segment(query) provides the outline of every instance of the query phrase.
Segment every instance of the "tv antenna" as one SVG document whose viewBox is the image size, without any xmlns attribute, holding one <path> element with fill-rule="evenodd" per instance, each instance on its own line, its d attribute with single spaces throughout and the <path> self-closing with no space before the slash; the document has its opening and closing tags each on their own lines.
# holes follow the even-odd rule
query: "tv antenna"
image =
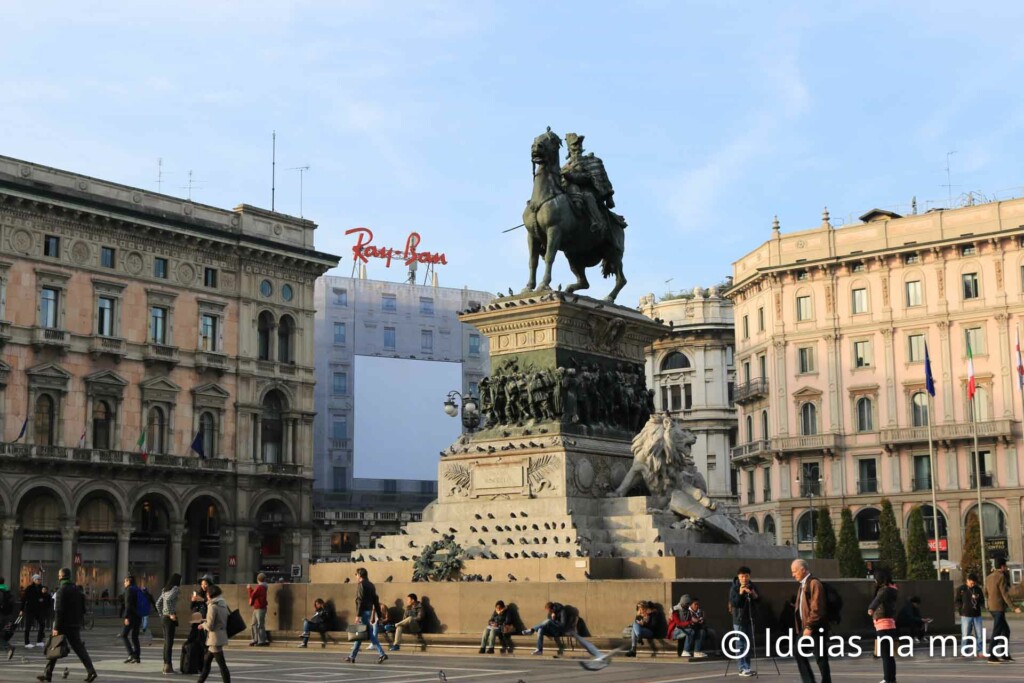
<svg viewBox="0 0 1024 683">
<path fill-rule="evenodd" d="M 275 211 L 276 171 L 276 129 L 272 133 L 272 194 L 271 211 Z"/>
<path fill-rule="evenodd" d="M 298 167 L 289 168 L 288 170 L 295 171 L 299 171 L 300 181 L 300 218 L 304 217 L 303 216 L 303 181 L 304 173 L 312 168 L 307 163 L 306 165 Z"/>
<path fill-rule="evenodd" d="M 163 162 L 162 158 L 158 158 L 158 172 L 157 177 L 158 193 L 162 193 L 162 182 L 164 173 L 163 170 Z"/>
<path fill-rule="evenodd" d="M 191 194 L 193 189 L 201 189 L 202 185 L 202 181 L 198 181 L 194 180 L 193 175 L 193 171 L 189 169 L 188 174 L 188 182 L 186 186 L 182 186 L 180 189 L 187 189 L 187 197 L 188 201 L 192 200 Z"/>
<path fill-rule="evenodd" d="M 953 208 L 952 203 L 952 188 L 954 187 L 951 183 L 951 174 L 950 159 L 952 155 L 957 153 L 956 150 L 947 152 L 946 157 L 946 166 L 945 168 L 947 176 L 947 181 L 946 185 L 948 198 L 947 208 Z"/>
</svg>

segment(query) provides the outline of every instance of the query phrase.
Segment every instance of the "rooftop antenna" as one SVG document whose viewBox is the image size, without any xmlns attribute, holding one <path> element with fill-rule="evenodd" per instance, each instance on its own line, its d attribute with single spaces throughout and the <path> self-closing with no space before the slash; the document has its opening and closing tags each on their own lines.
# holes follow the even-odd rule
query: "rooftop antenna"
<svg viewBox="0 0 1024 683">
<path fill-rule="evenodd" d="M 952 191 L 950 163 L 950 159 L 952 155 L 957 153 L 956 150 L 947 152 L 946 157 L 946 166 L 947 182 L 945 186 L 947 189 L 948 199 L 947 208 L 953 208 L 952 203 Z"/>
<path fill-rule="evenodd" d="M 158 193 L 162 193 L 162 178 L 163 174 L 162 167 L 162 158 L 158 158 L 158 175 L 157 179 L 158 189 Z"/>
<path fill-rule="evenodd" d="M 276 129 L 272 133 L 272 194 L 271 211 L 273 212 L 275 209 L 276 174 Z"/>
<path fill-rule="evenodd" d="M 310 169 L 310 164 L 305 165 L 300 167 L 294 167 L 287 170 L 298 171 L 300 176 L 300 218 L 304 217 L 303 216 L 303 179 L 304 173 Z"/>
<path fill-rule="evenodd" d="M 182 186 L 180 189 L 187 189 L 187 197 L 188 201 L 192 201 L 191 193 L 193 188 L 200 189 L 202 181 L 195 181 L 193 178 L 193 171 L 189 169 L 188 174 L 188 183 L 186 186 Z"/>
</svg>

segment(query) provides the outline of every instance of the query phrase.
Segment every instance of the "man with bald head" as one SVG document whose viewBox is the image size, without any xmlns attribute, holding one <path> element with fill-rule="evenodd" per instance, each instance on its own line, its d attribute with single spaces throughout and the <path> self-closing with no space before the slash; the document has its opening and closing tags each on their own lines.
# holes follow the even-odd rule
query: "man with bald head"
<svg viewBox="0 0 1024 683">
<path fill-rule="evenodd" d="M 821 674 L 821 683 L 831 683 L 831 677 L 827 649 L 827 632 L 828 628 L 826 591 L 822 582 L 811 574 L 808 564 L 805 560 L 797 559 L 791 563 L 791 575 L 800 585 L 794 613 L 795 627 L 798 638 L 803 637 L 805 642 L 813 642 L 815 659 Z M 794 647 L 794 655 L 801 677 L 802 683 L 817 683 L 808 658 L 801 655 L 798 647 Z"/>
</svg>

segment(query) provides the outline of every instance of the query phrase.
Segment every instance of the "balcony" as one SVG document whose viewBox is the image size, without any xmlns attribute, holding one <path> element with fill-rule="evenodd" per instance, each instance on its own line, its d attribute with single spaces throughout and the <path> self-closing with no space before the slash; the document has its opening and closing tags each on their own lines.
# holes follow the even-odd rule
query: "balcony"
<svg viewBox="0 0 1024 683">
<path fill-rule="evenodd" d="M 981 488 L 988 488 L 994 486 L 994 479 L 992 473 L 982 473 L 981 478 Z M 973 489 L 978 487 L 978 483 L 976 474 L 972 472 L 970 476 L 970 487 Z"/>
<path fill-rule="evenodd" d="M 769 385 L 767 378 L 757 378 L 736 386 L 734 390 L 734 402 L 741 405 L 768 396 Z"/>
<path fill-rule="evenodd" d="M 821 497 L 821 481 L 812 481 L 810 482 L 800 482 L 799 491 L 801 497 Z"/>
<path fill-rule="evenodd" d="M 772 450 L 785 455 L 791 453 L 818 452 L 831 454 L 841 446 L 841 437 L 831 433 L 813 435 L 786 437 L 780 437 L 772 439 Z"/>
<path fill-rule="evenodd" d="M 235 471 L 235 461 L 227 459 L 207 459 L 161 454 L 151 454 L 145 458 L 138 452 L 95 449 L 84 449 L 61 446 L 48 446 L 3 442 L 0 446 L 0 461 L 6 458 L 34 461 L 64 461 L 81 465 L 89 465 L 139 467 L 184 470 L 209 470 L 225 472 Z"/>
<path fill-rule="evenodd" d="M 770 441 L 766 440 L 757 440 L 731 448 L 731 458 L 736 465 L 755 463 L 768 459 L 771 453 L 770 445 Z"/>
<path fill-rule="evenodd" d="M 899 445 L 928 443 L 928 427 L 904 427 L 881 429 L 880 436 L 882 442 L 888 448 Z M 973 439 L 972 423 L 966 422 L 932 425 L 932 441 L 950 443 L 960 441 L 969 441 Z M 984 439 L 1001 438 L 1005 440 L 1011 439 L 1013 434 L 1013 421 L 1008 419 L 978 422 L 976 425 L 978 437 Z"/>
<path fill-rule="evenodd" d="M 98 358 L 104 355 L 111 356 L 118 362 L 126 355 L 126 343 L 124 339 L 116 337 L 102 336 L 92 336 L 90 343 L 90 354 L 94 358 Z"/>
<path fill-rule="evenodd" d="M 10 340 L 11 336 L 11 323 L 8 321 L 0 320 L 0 347 L 2 347 Z"/>
<path fill-rule="evenodd" d="M 55 347 L 62 353 L 66 352 L 70 345 L 70 334 L 65 330 L 56 328 L 40 327 L 34 327 L 32 343 L 36 348 Z"/>
<path fill-rule="evenodd" d="M 164 363 L 172 366 L 179 364 L 179 352 L 178 347 L 150 342 L 145 348 L 143 357 L 145 364 L 150 365 L 157 363 Z"/>
<path fill-rule="evenodd" d="M 920 491 L 931 490 L 932 484 L 932 480 L 930 476 L 923 477 L 916 477 L 912 479 L 912 491 Z"/>
<path fill-rule="evenodd" d="M 228 358 L 226 354 L 207 351 L 197 351 L 195 355 L 195 367 L 198 372 L 211 371 L 215 372 L 219 375 L 223 375 L 228 370 Z"/>
<path fill-rule="evenodd" d="M 877 479 L 865 479 L 857 481 L 857 494 L 872 494 L 878 492 L 878 483 Z"/>
<path fill-rule="evenodd" d="M 294 476 L 300 476 L 302 473 L 302 466 L 297 464 L 285 463 L 257 463 L 257 474 L 268 474 Z"/>
<path fill-rule="evenodd" d="M 331 438 L 330 441 L 330 449 L 345 449 L 349 448 L 350 440 L 346 438 Z"/>
</svg>

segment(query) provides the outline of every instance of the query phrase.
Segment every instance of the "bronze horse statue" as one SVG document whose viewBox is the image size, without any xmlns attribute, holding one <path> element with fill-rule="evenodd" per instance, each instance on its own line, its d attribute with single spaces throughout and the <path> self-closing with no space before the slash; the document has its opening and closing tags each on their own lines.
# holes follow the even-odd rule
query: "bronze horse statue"
<svg viewBox="0 0 1024 683">
<path fill-rule="evenodd" d="M 552 265 L 558 251 L 563 251 L 577 281 L 566 288 L 569 293 L 590 287 L 585 269 L 601 263 L 603 277 L 615 276 L 616 285 L 604 300 L 612 303 L 626 283 L 622 268 L 624 248 L 624 230 L 620 223 L 610 219 L 608 233 L 594 232 L 588 219 L 574 210 L 570 197 L 562 187 L 559 162 L 560 137 L 549 129 L 535 139 L 530 150 L 533 166 L 533 192 L 522 217 L 528 236 L 530 276 L 525 291 L 549 290 L 552 276 Z M 540 256 L 544 256 L 545 272 L 539 287 L 536 286 L 536 273 Z"/>
</svg>

